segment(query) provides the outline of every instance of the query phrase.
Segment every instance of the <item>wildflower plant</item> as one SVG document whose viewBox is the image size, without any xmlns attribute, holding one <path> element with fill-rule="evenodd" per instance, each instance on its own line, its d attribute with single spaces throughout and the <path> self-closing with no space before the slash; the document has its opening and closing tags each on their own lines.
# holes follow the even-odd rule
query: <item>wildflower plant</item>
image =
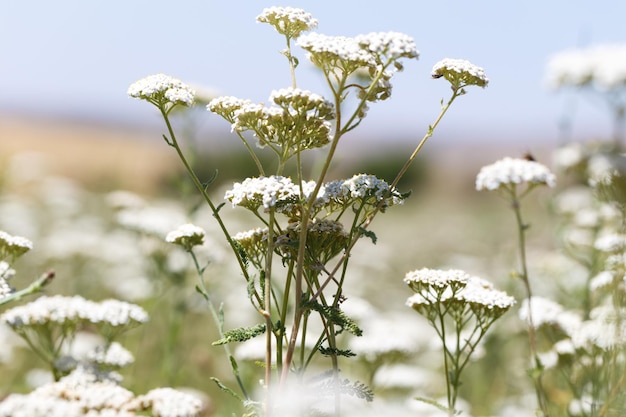
<svg viewBox="0 0 626 417">
<path fill-rule="evenodd" d="M 480 191 L 484 190 L 497 192 L 509 203 L 514 212 L 517 226 L 519 261 L 519 271 L 515 272 L 515 276 L 520 279 L 524 287 L 527 302 L 531 303 L 533 296 L 528 267 L 526 241 L 526 235 L 529 225 L 524 221 L 521 208 L 521 200 L 538 186 L 554 187 L 556 183 L 556 177 L 546 166 L 529 158 L 511 158 L 507 157 L 486 166 L 482 167 L 476 178 L 476 189 Z M 545 394 L 542 384 L 542 374 L 543 366 L 538 354 L 535 330 L 531 308 L 528 315 L 528 330 L 530 353 L 533 363 L 533 368 L 530 373 L 534 383 L 539 408 L 544 415 L 548 416 Z"/>
<path fill-rule="evenodd" d="M 442 406 L 433 401 L 422 398 L 417 399 L 439 406 L 452 416 L 457 414 L 456 408 L 462 373 L 478 345 L 494 322 L 510 309 L 515 303 L 514 298 L 501 291 L 495 289 L 491 283 L 481 278 L 472 276 L 461 270 L 436 270 L 425 268 L 406 273 L 404 282 L 416 293 L 407 299 L 406 304 L 428 320 L 442 342 L 447 393 L 447 405 Z"/>
<path fill-rule="evenodd" d="M 599 99 L 608 105 L 613 119 L 613 146 L 618 145 L 623 141 L 626 116 L 626 67 L 624 63 L 626 55 L 626 44 L 599 44 L 584 48 L 572 49 L 559 52 L 553 55 L 547 64 L 547 85 L 554 90 L 569 89 L 583 91 L 591 95 L 592 99 Z"/>
<path fill-rule="evenodd" d="M 268 416 L 280 408 L 281 391 L 294 384 L 304 384 L 307 371 L 321 372 L 309 388 L 320 395 L 331 392 L 335 411 L 339 413 L 341 392 L 371 400 L 372 394 L 368 387 L 358 381 L 352 382 L 339 376 L 339 358 L 355 356 L 350 350 L 342 348 L 340 338 L 345 332 L 359 337 L 363 331 L 341 308 L 347 296 L 344 291 L 351 251 L 363 236 L 376 242 L 376 236 L 369 228 L 377 214 L 402 203 L 409 195 L 396 189 L 398 183 L 455 99 L 473 85 L 485 87 L 488 82 L 483 70 L 466 61 L 446 60 L 435 66 L 434 79 L 442 74 L 452 85 L 452 94 L 436 119 L 391 183 L 363 172 L 347 179 L 329 180 L 328 173 L 338 147 L 345 135 L 359 126 L 371 105 L 389 98 L 392 90 L 391 79 L 404 68 L 405 61 L 417 59 L 419 55 L 412 37 L 396 32 L 371 33 L 354 37 L 332 36 L 312 32 L 318 21 L 303 9 L 274 7 L 263 10 L 257 22 L 267 23 L 285 38 L 286 48 L 283 52 L 291 75 L 291 86 L 272 91 L 266 104 L 230 96 L 214 98 L 206 107 L 231 125 L 232 131 L 241 141 L 258 170 L 258 175 L 235 183 L 223 196 L 233 207 L 246 210 L 259 224 L 254 229 L 232 233 L 220 216 L 225 203 L 215 203 L 209 191 L 212 180 L 203 181 L 196 175 L 181 148 L 169 118 L 171 109 L 193 105 L 193 89 L 176 79 L 160 74 L 137 81 L 128 88 L 129 96 L 147 101 L 158 108 L 166 124 L 165 142 L 174 149 L 219 226 L 239 266 L 252 308 L 258 313 L 259 323 L 225 332 L 225 312 L 215 306 L 203 279 L 204 267 L 197 262 L 193 248 L 202 234 L 192 226 L 172 232 L 167 241 L 182 246 L 193 258 L 199 278 L 198 290 L 206 300 L 220 334 L 217 346 L 265 335 L 265 357 L 262 384 L 265 394 L 264 401 L 254 399 L 250 390 L 239 377 L 239 365 L 227 348 L 226 353 L 240 389 L 238 394 L 217 380 L 221 388 L 240 398 L 250 414 L 256 414 L 260 406 Z M 296 45 L 303 49 L 309 61 L 319 68 L 329 89 L 327 96 L 299 88 L 296 75 L 299 61 L 292 48 Z M 308 178 L 303 153 L 323 148 L 323 161 L 316 177 Z M 261 163 L 255 146 L 269 151 L 277 158 L 273 172 Z M 325 356 L 331 365 L 323 365 Z"/>
</svg>

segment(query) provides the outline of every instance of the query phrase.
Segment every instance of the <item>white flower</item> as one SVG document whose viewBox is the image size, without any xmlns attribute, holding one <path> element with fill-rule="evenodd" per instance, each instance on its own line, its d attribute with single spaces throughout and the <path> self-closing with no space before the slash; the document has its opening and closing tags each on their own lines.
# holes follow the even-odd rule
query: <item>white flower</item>
<svg viewBox="0 0 626 417">
<path fill-rule="evenodd" d="M 202 401 L 195 396 L 170 388 L 166 387 L 164 388 L 156 388 L 143 395 L 137 397 L 129 408 L 137 411 L 150 410 L 155 417 L 197 417 L 202 409 Z"/>
<path fill-rule="evenodd" d="M 594 244 L 595 249 L 605 252 L 613 253 L 618 252 L 623 252 L 626 248 L 626 235 L 613 233 L 599 237 Z"/>
<path fill-rule="evenodd" d="M 87 359 L 94 363 L 117 367 L 120 368 L 125 367 L 133 363 L 135 360 L 131 352 L 130 352 L 117 342 L 113 342 L 107 347 L 103 346 L 99 346 L 94 350 L 87 354 Z"/>
<path fill-rule="evenodd" d="M 299 189 L 290 178 L 279 176 L 271 176 L 269 177 L 263 177 L 247 178 L 241 183 L 235 183 L 232 190 L 228 190 L 225 194 L 225 199 L 230 201 L 234 207 L 239 205 L 254 210 L 261 206 L 267 209 L 275 206 L 277 202 L 295 198 L 299 195 Z"/>
<path fill-rule="evenodd" d="M 395 32 L 372 32 L 372 33 L 356 36 L 357 43 L 372 53 L 378 56 L 383 56 L 390 60 L 396 60 L 403 57 L 408 58 L 418 58 L 419 54 L 416 48 L 413 38 L 406 34 Z"/>
<path fill-rule="evenodd" d="M 31 241 L 23 237 L 19 236 L 15 236 L 0 230 L 0 258 L 9 257 L 16 258 L 27 252 L 32 249 L 33 245 Z"/>
<path fill-rule="evenodd" d="M 21 328 L 25 326 L 32 326 L 50 323 L 63 324 L 74 322 L 85 321 L 96 324 L 105 323 L 114 327 L 143 323 L 148 320 L 148 315 L 142 308 L 136 305 L 113 299 L 103 301 L 99 303 L 87 300 L 79 296 L 68 297 L 57 295 L 53 296 L 43 296 L 32 302 L 5 311 L 0 318 L 10 326 L 14 328 Z"/>
<path fill-rule="evenodd" d="M 364 66 L 376 67 L 376 61 L 374 55 L 369 51 L 361 47 L 357 39 L 343 36 L 331 36 L 315 33 L 310 33 L 299 38 L 297 44 L 310 53 L 309 56 L 313 63 L 320 64 L 327 64 L 337 61 L 342 61 L 350 66 L 352 71 Z"/>
<path fill-rule="evenodd" d="M 553 152 L 552 159 L 555 166 L 561 169 L 566 170 L 574 167 L 578 165 L 584 161 L 585 155 L 584 148 L 580 143 L 574 142 L 558 148 Z"/>
<path fill-rule="evenodd" d="M 195 92 L 187 85 L 180 80 L 164 74 L 160 73 L 141 79 L 130 85 L 127 92 L 130 97 L 146 100 L 158 106 L 168 103 L 175 104 L 182 104 L 188 106 L 193 105 Z"/>
<path fill-rule="evenodd" d="M 455 298 L 462 300 L 473 305 L 483 307 L 489 309 L 498 309 L 507 310 L 515 304 L 516 302 L 514 298 L 506 294 L 506 292 L 494 289 L 491 283 L 478 277 L 470 277 L 466 285 L 458 294 Z"/>
<path fill-rule="evenodd" d="M 439 78 L 443 77 L 451 83 L 456 88 L 472 85 L 476 85 L 484 88 L 488 85 L 489 81 L 483 69 L 466 60 L 445 58 L 434 65 L 432 71 L 432 78 Z"/>
<path fill-rule="evenodd" d="M 201 245 L 204 243 L 205 231 L 201 228 L 189 223 L 187 223 L 180 226 L 175 230 L 169 232 L 165 238 L 166 242 L 181 245 L 187 250 L 191 250 L 193 246 Z"/>
<path fill-rule="evenodd" d="M 311 14 L 299 8 L 287 7 L 275 7 L 265 8 L 260 15 L 256 17 L 257 22 L 270 24 L 281 34 L 288 36 L 290 38 L 295 38 L 305 31 L 309 31 L 316 28 L 318 24 L 317 19 L 314 19 Z"/>
<path fill-rule="evenodd" d="M 403 204 L 404 200 L 400 196 L 396 189 L 390 189 L 389 184 L 373 175 L 365 174 L 358 174 L 348 179 L 332 181 L 324 185 L 324 193 L 321 197 L 320 204 L 324 201 L 337 203 L 343 205 L 348 205 L 359 199 L 364 201 L 372 199 L 375 204 L 385 200 L 383 208 L 395 205 Z"/>
<path fill-rule="evenodd" d="M 234 116 L 235 112 L 245 106 L 252 104 L 251 100 L 241 99 L 236 97 L 230 96 L 222 96 L 214 99 L 210 101 L 207 105 L 207 110 L 217 114 L 221 116 L 225 119 L 232 124 L 235 122 Z"/>
<path fill-rule="evenodd" d="M 570 336 L 576 332 L 580 325 L 581 321 L 580 317 L 575 313 L 564 309 L 561 305 L 549 299 L 538 296 L 533 296 L 530 300 L 526 299 L 523 302 L 518 313 L 520 318 L 530 324 L 528 319 L 532 316 L 532 324 L 536 329 L 544 325 L 555 325 L 562 329 L 566 334 Z"/>
<path fill-rule="evenodd" d="M 608 287 L 613 283 L 614 277 L 612 272 L 608 271 L 602 271 L 592 278 L 589 283 L 589 290 L 595 291 L 601 288 Z"/>
<path fill-rule="evenodd" d="M 604 350 L 608 350 L 616 347 L 620 347 L 626 344 L 626 324 L 624 320 L 625 311 L 622 309 L 616 312 L 612 306 L 602 306 L 594 308 L 590 313 L 590 319 L 581 323 L 577 330 L 572 336 L 572 341 L 575 347 L 588 349 L 593 347 L 597 347 Z"/>
<path fill-rule="evenodd" d="M 603 45 L 594 45 L 587 48 L 566 50 L 553 55 L 548 62 L 546 80 L 549 87 L 556 89 L 562 87 L 578 87 L 590 84 L 602 91 L 610 91 L 622 87 L 626 82 L 626 44 L 605 44 Z"/>
<path fill-rule="evenodd" d="M 547 167 L 537 162 L 524 159 L 506 157 L 498 161 L 493 164 L 482 167 L 476 179 L 476 190 L 495 190 L 504 187 L 508 187 L 514 184 L 528 183 L 533 185 L 542 184 L 550 187 L 554 187 L 556 183 L 556 177 L 551 173 Z"/>
</svg>

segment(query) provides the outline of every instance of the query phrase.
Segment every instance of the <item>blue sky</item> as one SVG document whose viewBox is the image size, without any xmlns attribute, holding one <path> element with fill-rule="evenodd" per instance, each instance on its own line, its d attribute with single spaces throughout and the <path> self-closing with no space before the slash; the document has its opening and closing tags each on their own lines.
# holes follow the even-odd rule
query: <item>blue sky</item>
<svg viewBox="0 0 626 417">
<path fill-rule="evenodd" d="M 585 95 L 548 92 L 543 82 L 549 55 L 567 48 L 626 40 L 623 20 L 626 15 L 626 2 L 613 0 L 484 1 L 334 0 L 271 2 L 247 1 L 172 1 L 150 0 L 110 1 L 93 0 L 19 1 L 3 0 L 0 15 L 0 111 L 30 111 L 50 116 L 58 115 L 141 123 L 159 122 L 150 105 L 127 98 L 125 89 L 135 80 L 160 71 L 192 83 L 205 85 L 225 94 L 266 102 L 271 90 L 290 85 L 287 64 L 278 51 L 284 47 L 282 38 L 267 25 L 256 23 L 255 18 L 264 7 L 275 5 L 302 7 L 319 20 L 318 33 L 352 36 L 373 31 L 401 31 L 414 37 L 421 58 L 406 65 L 405 71 L 395 76 L 392 99 L 373 105 L 360 130 L 365 136 L 384 138 L 421 136 L 438 112 L 440 99 L 450 95 L 446 81 L 430 79 L 431 65 L 445 57 L 467 59 L 484 68 L 491 82 L 485 90 L 474 88 L 453 106 L 437 134 L 461 140 L 492 139 L 506 141 L 532 141 L 557 140 L 559 120 L 565 115 L 573 116 L 575 138 L 609 135 L 611 123 L 605 108 Z M 318 74 L 302 56 L 298 79 L 300 87 L 324 93 L 324 87 Z M 215 125 L 224 123 L 216 117 L 207 115 Z"/>
</svg>

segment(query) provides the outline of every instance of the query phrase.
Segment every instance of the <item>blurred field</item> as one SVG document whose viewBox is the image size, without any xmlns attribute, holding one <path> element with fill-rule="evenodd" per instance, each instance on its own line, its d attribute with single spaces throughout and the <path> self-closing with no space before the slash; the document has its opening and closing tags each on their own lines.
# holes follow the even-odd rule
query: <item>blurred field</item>
<svg viewBox="0 0 626 417">
<path fill-rule="evenodd" d="M 133 278 L 146 278 L 156 286 L 152 295 L 141 303 L 151 314 L 151 321 L 140 329 L 131 331 L 124 342 L 138 360 L 125 375 L 125 385 L 138 392 L 164 385 L 184 385 L 206 392 L 217 402 L 228 400 L 208 378 L 214 374 L 228 382 L 229 371 L 218 348 L 209 345 L 217 337 L 205 309 L 193 289 L 196 278 L 193 273 L 172 271 L 165 259 L 174 251 L 162 242 L 146 244 L 147 236 L 125 232 L 115 221 L 115 213 L 105 205 L 105 194 L 117 190 L 130 190 L 146 198 L 146 204 L 161 208 L 177 205 L 170 220 L 189 215 L 199 200 L 182 174 L 176 157 L 157 132 L 103 124 L 5 116 L 0 117 L 0 171 L 5 178 L 0 199 L 0 227 L 33 239 L 35 250 L 17 265 L 20 279 L 15 285 L 22 286 L 44 269 L 54 268 L 58 275 L 48 294 L 79 294 L 87 298 L 119 297 Z M 372 229 L 379 236 L 376 246 L 364 238 L 352 255 L 352 273 L 345 290 L 352 295 L 364 298 L 386 315 L 398 312 L 407 316 L 407 333 L 422 320 L 403 305 L 410 293 L 401 280 L 405 273 L 416 268 L 460 268 L 494 281 L 499 287 L 519 296 L 521 288 L 507 276 L 516 263 L 513 214 L 498 197 L 474 191 L 474 178 L 480 167 L 506 156 L 518 156 L 527 149 L 517 144 L 469 143 L 458 139 L 433 137 L 422 152 L 400 189 L 414 192 L 405 204 L 377 217 Z M 384 152 L 373 142 L 366 147 L 347 137 L 331 175 L 335 178 L 362 172 L 375 174 L 390 181 L 416 144 L 402 143 L 392 147 L 385 143 Z M 245 288 L 232 288 L 231 278 L 239 276 L 221 242 L 210 248 L 215 261 L 207 273 L 218 297 L 235 308 L 226 311 L 229 325 L 251 319 L 238 310 L 245 302 Z M 252 167 L 246 155 L 224 151 L 218 153 L 200 153 L 194 163 L 209 176 L 216 167 L 225 183 L 215 185 L 211 192 L 219 202 L 229 181 Z M 466 398 L 475 402 L 486 395 L 504 396 L 502 380 L 518 378 L 519 369 L 480 374 L 500 365 L 497 355 L 475 366 L 475 382 L 467 385 Z M 536 250 L 550 249 L 551 232 L 546 199 L 548 191 L 541 190 L 527 200 L 533 229 L 528 244 Z M 26 391 L 25 370 L 42 363 L 22 351 L 15 362 L 5 368 L 6 379 L 0 382 L 0 397 L 14 390 Z M 212 218 L 202 209 L 190 219 L 204 227 L 216 242 L 221 239 Z M 10 177 L 17 171 L 31 182 L 39 183 L 42 189 L 24 198 L 16 198 L 22 183 Z M 234 233 L 251 224 L 228 205 L 221 212 L 227 222 L 234 224 Z M 77 184 L 69 188 L 48 189 L 48 193 L 58 194 L 56 200 L 41 190 L 51 185 L 45 181 L 52 176 L 66 177 Z M 546 160 L 548 150 L 532 149 L 537 158 Z M 479 411 L 488 412 L 491 405 L 486 402 Z M 422 358 L 408 359 L 420 367 Z M 259 377 L 249 370 L 251 380 Z M 142 255 L 147 246 L 152 252 Z M 427 368 L 432 358 L 423 363 Z"/>
<path fill-rule="evenodd" d="M 0 164 L 5 165 L 13 154 L 32 153 L 45 157 L 47 168 L 53 173 L 75 179 L 91 188 L 103 190 L 121 187 L 140 192 L 155 192 L 165 176 L 177 166 L 176 158 L 163 143 L 160 137 L 137 128 L 119 127 L 96 123 L 62 120 L 31 116 L 0 115 Z"/>
</svg>

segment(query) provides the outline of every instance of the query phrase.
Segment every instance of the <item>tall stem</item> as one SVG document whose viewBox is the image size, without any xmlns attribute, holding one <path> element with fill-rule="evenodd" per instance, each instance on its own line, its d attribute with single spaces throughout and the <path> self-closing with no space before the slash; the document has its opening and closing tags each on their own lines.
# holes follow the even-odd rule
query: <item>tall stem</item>
<svg viewBox="0 0 626 417">
<path fill-rule="evenodd" d="M 214 305 L 204 281 L 203 274 L 203 270 L 200 266 L 194 251 L 189 251 L 194 263 L 195 268 L 199 279 L 199 287 L 205 300 L 212 318 L 218 331 L 219 338 L 223 340 L 225 336 L 223 328 L 223 322 L 218 313 Z M 231 352 L 228 343 L 222 345 L 231 366 L 232 371 L 237 381 L 239 387 L 246 400 L 249 400 L 249 396 L 241 378 L 234 357 Z"/>
<path fill-rule="evenodd" d="M 532 369 L 532 377 L 534 384 L 539 407 L 545 417 L 549 416 L 546 403 L 545 392 L 542 385 L 542 365 L 537 352 L 536 341 L 536 336 L 531 304 L 532 302 L 532 292 L 528 272 L 526 252 L 526 239 L 525 234 L 528 226 L 523 220 L 521 210 L 521 203 L 514 184 L 509 190 L 512 200 L 512 207 L 514 211 L 516 219 L 518 232 L 518 241 L 521 271 L 520 276 L 525 289 L 528 307 L 528 329 L 530 353 L 534 363 L 534 369 Z"/>
<path fill-rule="evenodd" d="M 196 187 L 201 194 L 203 198 L 209 206 L 212 212 L 213 216 L 217 221 L 222 231 L 238 262 L 241 271 L 248 283 L 250 280 L 247 270 L 235 245 L 229 232 L 228 231 L 219 214 L 219 210 L 212 201 L 203 185 L 188 162 L 179 145 L 169 119 L 168 112 L 165 108 L 159 106 L 159 109 L 165 121 L 169 135 L 169 142 L 166 137 L 166 142 L 175 149 L 188 174 Z M 261 299 L 259 295 L 255 291 L 254 295 L 259 307 L 262 306 Z"/>
</svg>

